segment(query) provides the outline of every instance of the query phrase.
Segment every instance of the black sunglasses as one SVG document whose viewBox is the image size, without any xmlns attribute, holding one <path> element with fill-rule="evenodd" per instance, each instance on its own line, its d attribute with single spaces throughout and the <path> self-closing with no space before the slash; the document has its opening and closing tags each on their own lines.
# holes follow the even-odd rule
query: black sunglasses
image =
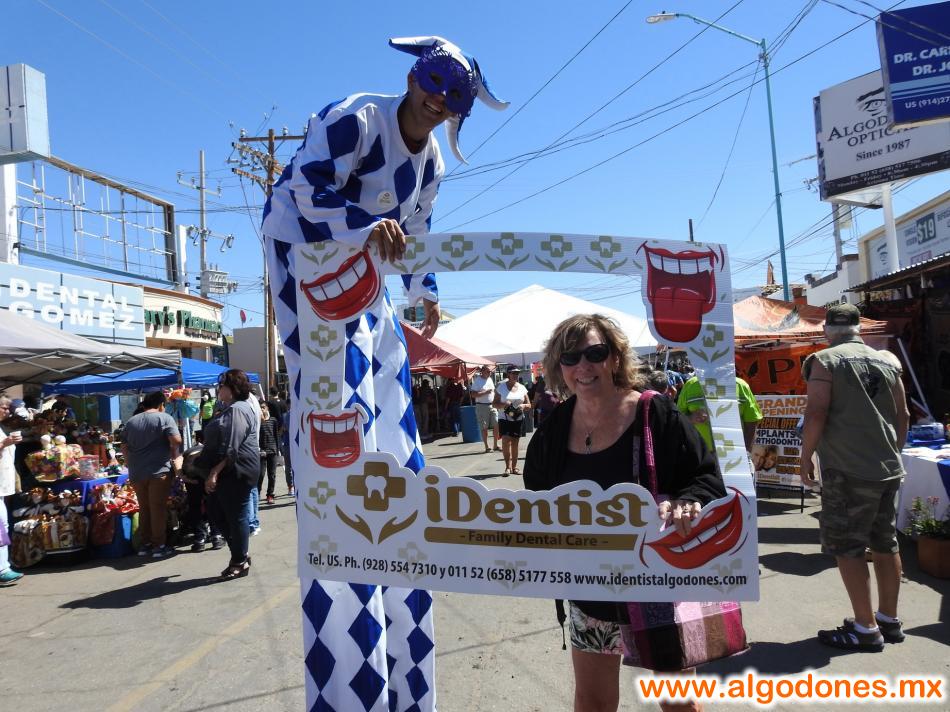
<svg viewBox="0 0 950 712">
<path fill-rule="evenodd" d="M 562 352 L 559 358 L 560 364 L 564 366 L 574 366 L 578 364 L 583 356 L 590 363 L 600 363 L 606 360 L 610 353 L 610 349 L 608 345 L 602 343 L 590 346 L 582 350 L 570 351 Z"/>
</svg>

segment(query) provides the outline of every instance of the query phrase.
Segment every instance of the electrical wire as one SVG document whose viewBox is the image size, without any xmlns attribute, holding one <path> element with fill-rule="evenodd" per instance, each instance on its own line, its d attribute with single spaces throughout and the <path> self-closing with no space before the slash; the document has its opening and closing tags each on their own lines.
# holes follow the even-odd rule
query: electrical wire
<svg viewBox="0 0 950 712">
<path fill-rule="evenodd" d="M 756 83 L 757 70 L 753 77 L 753 81 L 749 88 L 744 105 L 737 124 L 735 134 L 720 176 L 712 195 L 698 223 L 701 226 L 715 201 L 718 194 L 735 149 L 750 102 L 752 91 Z"/>
<path fill-rule="evenodd" d="M 585 123 L 591 118 L 605 109 L 611 104 L 679 53 L 709 29 L 709 27 L 705 27 L 678 48 L 648 70 L 596 110 L 556 138 L 549 146 L 561 140 Z M 440 217 L 434 222 L 437 224 L 478 198 L 505 180 L 530 162 L 530 160 L 519 165 L 494 182 L 492 185 L 473 196 Z M 724 17 L 741 4 L 745 0 L 737 0 L 732 6 L 716 18 L 715 22 Z"/>
<path fill-rule="evenodd" d="M 593 43 L 596 38 L 606 30 L 626 9 L 634 0 L 628 0 L 582 47 L 549 78 L 511 115 L 475 148 L 469 155 L 469 159 L 476 153 L 516 117 L 576 59 Z M 461 164 L 457 164 L 446 177 L 451 176 Z"/>
<path fill-rule="evenodd" d="M 712 109 L 739 95 L 743 91 L 738 91 L 690 115 L 676 123 L 584 169 L 521 198 L 506 204 L 498 208 L 450 227 L 445 232 L 452 231 L 476 221 L 496 214 L 538 196 L 602 166 L 694 119 Z M 774 76 L 811 56 L 863 26 L 866 21 L 847 30 L 773 71 L 771 76 Z M 505 178 L 510 173 L 495 183 L 492 187 Z M 757 83 L 765 80 L 760 78 Z M 477 197 L 486 191 L 482 191 Z M 465 203 L 471 202 L 473 198 Z"/>
</svg>

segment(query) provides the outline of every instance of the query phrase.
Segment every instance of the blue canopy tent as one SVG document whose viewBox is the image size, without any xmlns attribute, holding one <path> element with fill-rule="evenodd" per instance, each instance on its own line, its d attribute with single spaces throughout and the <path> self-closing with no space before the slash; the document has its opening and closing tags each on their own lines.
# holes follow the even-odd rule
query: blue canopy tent
<svg viewBox="0 0 950 712">
<path fill-rule="evenodd" d="M 124 373 L 106 374 L 85 376 L 43 386 L 43 395 L 63 394 L 80 396 L 87 395 L 102 395 L 129 392 L 151 391 L 181 385 L 193 387 L 216 387 L 219 376 L 226 371 L 227 367 L 188 358 L 182 358 L 180 370 L 155 368 L 140 369 Z M 256 373 L 248 373 L 249 380 L 256 384 L 261 381 Z"/>
</svg>

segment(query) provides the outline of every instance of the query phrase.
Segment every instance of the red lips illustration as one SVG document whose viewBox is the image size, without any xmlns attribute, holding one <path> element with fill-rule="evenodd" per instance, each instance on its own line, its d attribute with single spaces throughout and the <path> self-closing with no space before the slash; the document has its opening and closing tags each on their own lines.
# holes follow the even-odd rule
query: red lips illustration
<svg viewBox="0 0 950 712">
<path fill-rule="evenodd" d="M 311 454 L 315 462 L 322 467 L 339 468 L 352 464 L 359 458 L 361 449 L 358 427 L 362 419 L 359 411 L 349 411 L 336 415 L 325 413 L 310 413 L 307 417 L 310 427 Z"/>
<path fill-rule="evenodd" d="M 733 548 L 739 540 L 743 527 L 740 493 L 736 492 L 732 498 L 707 511 L 697 525 L 693 527 L 688 537 L 684 537 L 676 529 L 672 529 L 658 540 L 644 543 L 650 547 L 667 563 L 679 569 L 693 569 L 704 565 L 713 559 Z"/>
<path fill-rule="evenodd" d="M 716 300 L 715 270 L 718 262 L 721 270 L 724 264 L 724 256 L 720 249 L 718 256 L 711 248 L 704 251 L 688 250 L 675 253 L 663 248 L 650 248 L 645 241 L 638 250 L 643 249 L 647 258 L 647 298 L 652 306 L 656 331 L 663 338 L 673 342 L 687 343 L 696 337 L 702 325 L 702 317 L 714 307 Z"/>
<path fill-rule="evenodd" d="M 360 313 L 374 301 L 380 290 L 380 277 L 371 260 L 367 248 L 345 260 L 336 272 L 322 276 L 311 282 L 301 282 L 301 288 L 306 295 L 314 312 L 323 319 L 329 321 L 349 319 Z"/>
</svg>

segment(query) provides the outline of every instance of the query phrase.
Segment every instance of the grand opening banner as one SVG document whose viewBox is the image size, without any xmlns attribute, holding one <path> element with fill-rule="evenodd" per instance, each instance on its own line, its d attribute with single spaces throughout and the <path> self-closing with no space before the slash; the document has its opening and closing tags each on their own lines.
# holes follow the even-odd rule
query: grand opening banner
<svg viewBox="0 0 950 712">
<path fill-rule="evenodd" d="M 756 600 L 759 594 L 754 488 L 736 403 L 731 290 L 728 257 L 724 246 L 593 235 L 533 233 L 477 233 L 410 236 L 402 263 L 382 265 L 370 248 L 356 251 L 337 241 L 294 245 L 301 360 L 301 389 L 292 411 L 293 462 L 299 493 L 299 572 L 301 577 L 473 593 L 595 600 Z M 478 481 L 429 466 L 415 475 L 390 453 L 366 451 L 363 430 L 371 417 L 360 405 L 347 405 L 344 344 L 346 325 L 384 298 L 384 275 L 437 271 L 583 272 L 639 277 L 651 331 L 658 341 L 686 349 L 704 387 L 728 496 L 707 505 L 687 538 L 662 525 L 652 495 L 638 484 L 617 485 L 605 491 L 592 481 L 574 482 L 545 493 L 488 488 Z"/>
</svg>

